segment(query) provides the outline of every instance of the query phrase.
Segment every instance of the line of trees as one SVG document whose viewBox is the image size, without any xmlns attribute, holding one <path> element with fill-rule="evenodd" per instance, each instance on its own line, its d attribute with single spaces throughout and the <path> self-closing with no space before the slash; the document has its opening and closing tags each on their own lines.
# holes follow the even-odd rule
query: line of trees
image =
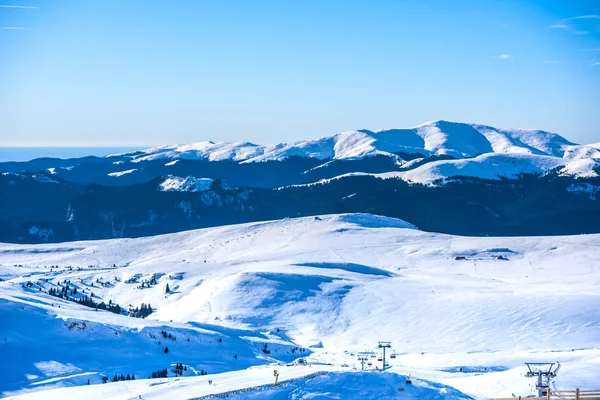
<svg viewBox="0 0 600 400">
<path fill-rule="evenodd" d="M 67 294 L 68 286 L 64 286 L 61 291 L 54 288 L 51 288 L 47 293 L 53 296 L 70 301 L 92 308 L 103 310 L 107 310 L 116 314 L 122 314 L 122 309 L 118 304 L 111 301 L 107 304 L 103 302 L 98 303 L 93 300 L 93 292 L 91 296 L 84 295 L 78 298 L 71 297 Z M 74 294 L 78 293 L 74 289 Z"/>
<path fill-rule="evenodd" d="M 132 373 L 130 376 L 129 372 L 125 377 L 123 374 L 117 375 L 115 374 L 112 380 L 112 382 L 125 381 L 134 380 L 136 379 L 134 374 Z"/>
<path fill-rule="evenodd" d="M 135 309 L 130 309 L 128 313 L 129 317 L 141 318 L 145 318 L 150 315 L 153 311 L 152 306 L 148 303 L 149 304 L 142 303 L 140 307 L 136 307 Z"/>
<path fill-rule="evenodd" d="M 166 368 L 161 370 L 160 370 L 153 372 L 152 371 L 151 378 L 165 378 L 168 376 L 168 372 Z"/>
<path fill-rule="evenodd" d="M 183 372 L 183 371 L 187 371 L 187 366 L 185 366 L 181 363 L 177 363 L 179 364 L 176 364 L 174 372 L 176 376 L 177 375 L 182 376 Z"/>
</svg>

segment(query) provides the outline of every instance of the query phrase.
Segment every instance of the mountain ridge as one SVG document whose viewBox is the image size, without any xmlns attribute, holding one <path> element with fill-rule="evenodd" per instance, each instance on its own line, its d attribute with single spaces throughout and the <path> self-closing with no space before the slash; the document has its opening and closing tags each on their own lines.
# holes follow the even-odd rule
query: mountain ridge
<svg viewBox="0 0 600 400">
<path fill-rule="evenodd" d="M 206 159 L 212 161 L 229 160 L 239 162 L 257 162 L 281 159 L 292 156 L 322 159 L 350 159 L 381 154 L 394 156 L 398 153 L 419 154 L 425 157 L 433 155 L 446 155 L 458 158 L 466 158 L 488 153 L 501 153 L 505 154 L 518 153 L 563 157 L 569 148 L 582 148 L 598 156 L 600 152 L 594 153 L 595 147 L 574 143 L 557 134 L 540 130 L 530 129 L 498 128 L 486 125 L 435 120 L 411 128 L 372 130 L 363 129 L 346 131 L 330 136 L 326 136 L 316 139 L 268 145 L 261 145 L 249 142 L 221 142 L 205 141 L 194 143 L 156 147 L 136 152 L 119 154 L 129 158 L 134 162 L 162 159 Z"/>
</svg>

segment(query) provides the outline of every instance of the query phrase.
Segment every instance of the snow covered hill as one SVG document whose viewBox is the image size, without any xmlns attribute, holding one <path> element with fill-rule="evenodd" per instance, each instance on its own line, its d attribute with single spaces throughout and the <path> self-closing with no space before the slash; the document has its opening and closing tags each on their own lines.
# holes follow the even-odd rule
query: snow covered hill
<svg viewBox="0 0 600 400">
<path fill-rule="evenodd" d="M 515 238 L 463 237 L 423 232 L 405 221 L 366 214 L 342 214 L 228 226 L 143 238 L 40 245 L 0 244 L 0 319 L 12 322 L 0 325 L 0 351 L 13 361 L 1 364 L 0 391 L 15 398 L 26 391 L 86 384 L 88 379 L 99 387 L 64 388 L 25 398 L 78 397 L 93 398 L 165 398 L 172 388 L 175 398 L 189 398 L 234 388 L 235 381 L 253 386 L 272 381 L 272 368 L 280 368 L 290 378 L 321 370 L 342 372 L 289 387 L 304 395 L 332 391 L 355 382 L 382 385 L 394 391 L 405 383 L 399 376 L 412 376 L 415 383 L 403 398 L 439 398 L 421 391 L 432 387 L 441 398 L 467 398 L 459 392 L 478 398 L 531 394 L 532 381 L 523 377 L 524 361 L 561 361 L 564 366 L 555 383 L 558 388 L 592 387 L 600 373 L 600 271 L 596 261 L 600 256 L 599 235 Z M 358 352 L 375 351 L 379 340 L 392 341 L 389 375 L 381 379 L 355 373 Z M 80 305 L 48 294 L 52 291 L 77 299 L 87 295 L 126 310 L 150 303 L 154 311 L 144 320 Z M 142 380 L 152 372 L 181 362 L 188 368 L 182 378 Z M 266 363 L 289 361 L 306 356 L 313 367 L 263 367 Z M 101 374 L 107 375 L 135 373 L 137 381 L 101 384 Z M 369 367 L 381 366 L 375 355 Z M 251 392 L 234 398 L 257 398 Z M 209 376 L 193 376 L 201 370 L 209 371 Z M 162 331 L 171 333 L 177 340 L 163 337 Z M 211 377 L 218 386 L 207 389 Z M 274 391 L 265 398 L 282 398 Z"/>
</svg>

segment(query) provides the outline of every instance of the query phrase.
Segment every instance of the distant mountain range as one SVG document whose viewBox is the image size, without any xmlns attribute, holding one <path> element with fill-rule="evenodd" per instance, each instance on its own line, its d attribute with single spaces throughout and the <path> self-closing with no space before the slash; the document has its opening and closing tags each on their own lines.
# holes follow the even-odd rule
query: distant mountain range
<svg viewBox="0 0 600 400">
<path fill-rule="evenodd" d="M 578 145 L 556 134 L 537 130 L 501 129 L 483 125 L 438 121 L 433 121 L 408 129 L 350 131 L 314 140 L 265 146 L 248 143 L 201 142 L 187 145 L 175 145 L 100 157 L 93 156 L 70 159 L 40 158 L 26 162 L 0 162 L 0 227 L 0 240 L 23 243 L 142 236 L 230 223 L 337 212 L 368 212 L 402 218 L 424 229 L 458 234 L 481 235 L 557 234 L 599 232 L 600 209 L 597 197 L 600 193 L 600 144 Z"/>
</svg>

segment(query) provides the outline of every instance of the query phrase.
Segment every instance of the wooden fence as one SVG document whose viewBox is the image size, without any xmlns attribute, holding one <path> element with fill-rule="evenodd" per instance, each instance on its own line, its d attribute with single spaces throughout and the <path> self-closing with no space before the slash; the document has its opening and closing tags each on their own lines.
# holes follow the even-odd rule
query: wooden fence
<svg viewBox="0 0 600 400">
<path fill-rule="evenodd" d="M 522 397 L 517 397 L 498 399 L 494 400 L 513 400 L 517 399 L 528 400 L 600 400 L 600 390 L 586 390 L 576 389 L 574 390 L 548 390 L 547 396 L 543 397 L 528 398 Z"/>
</svg>

